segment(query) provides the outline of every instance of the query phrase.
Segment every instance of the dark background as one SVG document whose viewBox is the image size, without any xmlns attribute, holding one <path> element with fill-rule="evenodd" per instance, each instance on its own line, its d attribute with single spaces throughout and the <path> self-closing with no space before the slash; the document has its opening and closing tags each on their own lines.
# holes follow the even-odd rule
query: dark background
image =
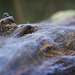
<svg viewBox="0 0 75 75">
<path fill-rule="evenodd" d="M 73 9 L 74 11 L 75 7 L 75 0 L 0 0 L 0 17 L 1 19 L 4 12 L 8 12 L 9 14 L 14 16 L 16 23 L 30 23 L 37 22 L 44 19 L 49 17 L 54 13 L 61 10 L 68 10 Z"/>
</svg>

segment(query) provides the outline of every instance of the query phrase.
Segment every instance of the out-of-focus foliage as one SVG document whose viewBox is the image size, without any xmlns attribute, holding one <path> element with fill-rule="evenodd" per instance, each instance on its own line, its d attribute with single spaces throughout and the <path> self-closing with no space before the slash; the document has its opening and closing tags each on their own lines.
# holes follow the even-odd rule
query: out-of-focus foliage
<svg viewBox="0 0 75 75">
<path fill-rule="evenodd" d="M 33 22 L 37 22 L 44 19 L 49 17 L 50 16 L 54 13 L 60 10 L 66 10 L 75 9 L 75 0 L 0 0 L 0 19 L 1 17 L 4 12 L 8 12 L 9 14 L 14 16 L 16 21 L 16 23 L 25 23 L 29 22 L 29 23 Z"/>
</svg>

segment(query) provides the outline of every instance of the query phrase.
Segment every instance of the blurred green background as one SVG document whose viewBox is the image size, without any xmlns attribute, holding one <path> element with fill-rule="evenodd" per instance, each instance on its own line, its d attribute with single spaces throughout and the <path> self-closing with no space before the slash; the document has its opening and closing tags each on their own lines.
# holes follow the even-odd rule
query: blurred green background
<svg viewBox="0 0 75 75">
<path fill-rule="evenodd" d="M 54 13 L 60 10 L 66 10 L 75 9 L 75 0 L 0 0 L 0 17 L 1 19 L 4 12 L 8 12 L 9 14 L 14 16 L 16 23 L 19 23 L 17 24 L 22 23 L 32 23 L 37 22 L 49 17 L 50 16 Z"/>
</svg>

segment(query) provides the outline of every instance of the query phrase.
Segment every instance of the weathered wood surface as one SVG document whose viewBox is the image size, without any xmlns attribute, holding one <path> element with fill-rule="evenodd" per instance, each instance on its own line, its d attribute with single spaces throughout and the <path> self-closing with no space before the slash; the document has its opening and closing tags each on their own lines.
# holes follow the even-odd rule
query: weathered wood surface
<svg viewBox="0 0 75 75">
<path fill-rule="evenodd" d="M 38 28 L 35 32 L 31 33 L 33 34 L 25 35 L 24 37 L 24 34 L 19 37 L 15 37 L 16 35 L 20 33 L 21 28 L 16 29 L 12 34 L 5 36 L 1 35 L 0 38 L 0 75 L 75 75 L 75 14 L 68 16 L 68 18 L 66 17 L 63 18 L 67 18 L 63 21 L 61 21 L 61 25 L 59 22 L 58 25 L 51 25 L 53 20 L 51 19 L 49 19 L 45 21 L 35 24 L 33 24 L 34 27 L 36 24 Z M 25 26 L 24 27 L 28 25 L 25 25 L 25 24 L 21 27 Z M 31 24 L 30 26 L 32 27 L 32 25 Z M 25 30 L 24 32 L 26 32 Z"/>
</svg>

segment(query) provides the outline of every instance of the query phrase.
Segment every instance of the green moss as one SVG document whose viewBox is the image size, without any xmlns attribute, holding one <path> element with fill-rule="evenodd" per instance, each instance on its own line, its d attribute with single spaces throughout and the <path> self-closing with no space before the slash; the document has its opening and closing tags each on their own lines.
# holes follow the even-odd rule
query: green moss
<svg viewBox="0 0 75 75">
<path fill-rule="evenodd" d="M 60 11 L 54 14 L 50 17 L 52 20 L 51 24 L 57 25 L 61 23 L 67 19 L 65 18 L 69 18 L 74 15 L 75 15 L 75 10 L 68 10 L 64 11 Z"/>
</svg>

